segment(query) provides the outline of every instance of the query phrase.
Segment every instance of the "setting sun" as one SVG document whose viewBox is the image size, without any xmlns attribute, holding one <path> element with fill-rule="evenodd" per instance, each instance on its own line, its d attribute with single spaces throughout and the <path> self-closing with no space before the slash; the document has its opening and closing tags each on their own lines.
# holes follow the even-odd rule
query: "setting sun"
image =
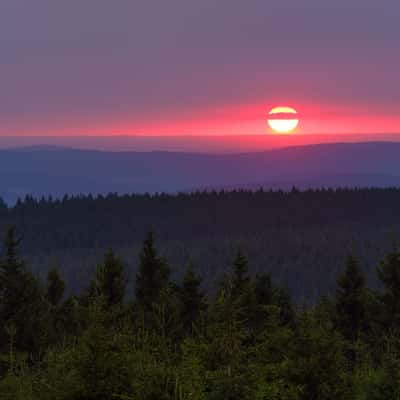
<svg viewBox="0 0 400 400">
<path fill-rule="evenodd" d="M 293 131 L 299 124 L 299 120 L 297 116 L 297 112 L 294 108 L 283 106 L 285 107 L 279 106 L 281 107 L 276 107 L 272 109 L 269 113 L 268 123 L 271 129 L 276 132 L 281 133 L 289 133 Z"/>
</svg>

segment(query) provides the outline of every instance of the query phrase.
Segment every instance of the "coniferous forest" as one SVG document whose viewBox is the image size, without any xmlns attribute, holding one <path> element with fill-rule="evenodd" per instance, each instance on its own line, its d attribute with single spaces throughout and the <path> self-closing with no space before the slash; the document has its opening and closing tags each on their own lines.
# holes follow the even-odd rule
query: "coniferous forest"
<svg viewBox="0 0 400 400">
<path fill-rule="evenodd" d="M 3 237 L 9 226 L 15 226 L 17 236 L 21 238 L 20 251 L 30 270 L 43 281 L 49 270 L 56 267 L 66 281 L 66 295 L 78 294 L 88 286 L 103 255 L 111 247 L 123 260 L 131 286 L 139 267 L 139 257 L 142 241 L 148 231 L 154 231 L 160 255 L 169 260 L 173 280 L 180 281 L 187 265 L 191 265 L 194 271 L 202 280 L 202 286 L 207 294 L 216 294 L 218 283 L 229 269 L 238 247 L 242 249 L 250 261 L 249 268 L 251 276 L 270 272 L 275 283 L 288 290 L 296 303 L 316 303 L 322 296 L 335 293 L 336 277 L 342 271 L 348 254 L 357 255 L 370 287 L 379 288 L 380 284 L 375 272 L 378 263 L 400 237 L 399 189 L 325 189 L 301 191 L 294 189 L 290 192 L 259 190 L 255 192 L 247 191 L 196 192 L 192 193 L 147 195 L 67 196 L 61 199 L 25 197 L 13 206 L 0 205 L 0 237 Z M 133 293 L 128 290 L 127 299 L 133 299 Z"/>
<path fill-rule="evenodd" d="M 234 250 L 229 266 L 218 280 L 213 291 L 208 290 L 190 262 L 176 275 L 171 261 L 160 254 L 155 235 L 151 231 L 143 236 L 134 277 L 129 279 L 129 271 L 123 259 L 112 249 L 106 250 L 87 284 L 74 294 L 70 294 L 62 272 L 56 268 L 49 268 L 44 279 L 33 272 L 21 253 L 24 241 L 17 228 L 8 227 L 0 264 L 0 398 L 7 400 L 182 400 L 186 399 L 223 400 L 250 399 L 254 400 L 396 399 L 400 397 L 400 252 L 395 245 L 383 255 L 375 270 L 377 288 L 370 288 L 360 257 L 349 252 L 335 279 L 334 291 L 312 303 L 294 301 L 289 289 L 278 284 L 272 273 L 251 271 L 252 260 L 240 245 Z M 372 206 L 385 205 L 365 219 L 364 223 L 385 224 L 400 191 L 324 191 L 301 193 L 295 190 L 288 194 L 274 193 L 201 194 L 215 205 L 219 196 L 240 200 L 241 196 L 277 196 L 274 210 L 266 209 L 271 219 L 264 219 L 259 208 L 249 210 L 271 225 L 289 223 L 294 228 L 300 225 L 318 225 L 321 221 L 353 216 L 355 224 Z M 61 201 L 25 199 L 13 208 L 4 207 L 3 215 L 13 214 L 31 221 L 31 227 L 54 223 L 54 219 L 38 218 L 42 214 L 64 215 L 58 209 L 68 210 Z M 79 217 L 72 212 L 81 209 L 81 218 L 86 205 L 123 200 L 112 197 L 105 199 L 63 199 L 70 206 L 71 224 L 60 225 L 59 232 L 69 233 Z M 309 207 L 287 206 L 295 198 L 305 206 L 312 196 L 325 198 L 326 213 Z M 195 215 L 182 208 L 176 228 L 186 219 L 189 226 Z M 334 207 L 342 196 L 355 199 L 347 208 Z M 179 201 L 175 198 L 159 196 L 152 200 L 160 203 Z M 152 220 L 162 220 L 160 207 L 153 210 Z M 279 206 L 288 211 L 285 215 L 275 214 Z M 115 231 L 104 229 L 104 235 L 116 235 Z M 93 236 L 90 240 L 95 241 L 95 227 L 91 227 Z M 189 202 L 190 196 L 183 195 L 183 202 Z M 227 225 L 234 228 L 234 221 L 227 221 Z M 54 233 L 52 247 L 59 233 Z M 87 213 L 94 212 L 92 207 L 87 207 Z M 75 238 L 82 237 L 78 229 Z"/>
</svg>

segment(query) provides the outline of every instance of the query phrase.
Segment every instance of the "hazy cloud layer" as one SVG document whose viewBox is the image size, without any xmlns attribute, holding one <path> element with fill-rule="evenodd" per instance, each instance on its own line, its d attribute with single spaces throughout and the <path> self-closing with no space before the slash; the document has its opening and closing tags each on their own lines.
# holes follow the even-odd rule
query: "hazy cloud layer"
<svg viewBox="0 0 400 400">
<path fill-rule="evenodd" d="M 339 0 L 332 2 L 317 0 L 268 1 L 264 0 L 185 0 L 61 0 L 0 0 L 0 133 L 12 133 L 30 126 L 57 128 L 68 122 L 73 126 L 88 126 L 95 121 L 99 123 L 123 120 L 145 122 L 165 118 L 175 119 L 180 116 L 212 108 L 288 99 L 296 101 L 378 107 L 388 113 L 395 113 L 400 103 L 400 83 L 398 75 L 400 68 L 400 2 L 392 0 Z"/>
</svg>

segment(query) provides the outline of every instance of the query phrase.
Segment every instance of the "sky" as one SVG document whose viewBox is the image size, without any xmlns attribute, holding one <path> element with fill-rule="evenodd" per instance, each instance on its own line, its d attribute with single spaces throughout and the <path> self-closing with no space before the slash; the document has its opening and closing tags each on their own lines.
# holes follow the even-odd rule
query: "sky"
<svg viewBox="0 0 400 400">
<path fill-rule="evenodd" d="M 193 135 L 270 134 L 266 122 L 268 111 L 276 105 L 290 105 L 298 111 L 300 119 L 298 134 L 400 133 L 400 2 L 396 0 L 278 0 L 274 1 L 260 0 L 71 0 L 65 1 L 43 0 L 0 0 L 0 135 Z"/>
</svg>

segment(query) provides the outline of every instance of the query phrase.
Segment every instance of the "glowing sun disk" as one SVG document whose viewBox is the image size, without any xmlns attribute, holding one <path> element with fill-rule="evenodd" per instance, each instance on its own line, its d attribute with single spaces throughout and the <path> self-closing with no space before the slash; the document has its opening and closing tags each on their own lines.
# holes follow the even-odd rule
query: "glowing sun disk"
<svg viewBox="0 0 400 400">
<path fill-rule="evenodd" d="M 297 114 L 296 110 L 290 107 L 283 106 L 273 108 L 269 113 L 268 123 L 271 129 L 279 133 L 289 133 L 293 131 L 297 127 L 299 123 L 299 119 L 297 118 Z"/>
</svg>

